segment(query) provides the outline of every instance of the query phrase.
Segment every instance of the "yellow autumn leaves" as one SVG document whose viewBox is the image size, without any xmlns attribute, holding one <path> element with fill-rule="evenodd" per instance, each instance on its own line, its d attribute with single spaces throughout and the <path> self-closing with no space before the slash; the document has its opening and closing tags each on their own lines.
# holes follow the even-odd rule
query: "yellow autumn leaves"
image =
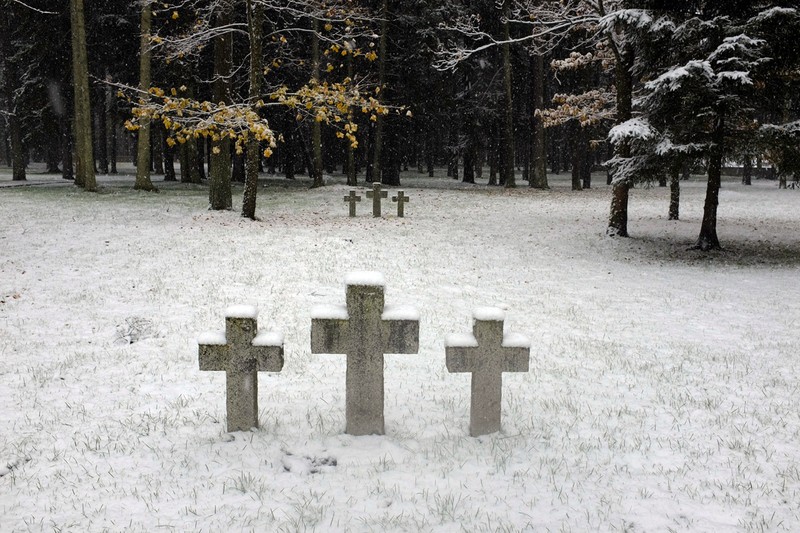
<svg viewBox="0 0 800 533">
<path fill-rule="evenodd" d="M 260 116 L 258 110 L 268 105 L 281 105 L 297 111 L 296 118 L 299 122 L 309 117 L 318 122 L 334 126 L 338 138 L 347 140 L 354 149 L 359 145 L 356 136 L 358 128 L 353 115 L 358 110 L 376 120 L 377 116 L 389 114 L 389 108 L 374 97 L 363 95 L 348 77 L 340 83 L 318 83 L 315 79 L 293 93 L 283 86 L 268 96 L 275 104 L 268 104 L 261 100 L 250 103 L 227 104 L 201 101 L 185 96 L 186 87 L 171 88 L 167 91 L 158 87 L 151 87 L 146 94 L 136 98 L 128 97 L 133 118 L 125 122 L 125 128 L 135 132 L 145 120 L 160 121 L 168 135 L 166 142 L 171 147 L 183 143 L 192 138 L 204 137 L 217 141 L 226 137 L 232 140 L 237 154 L 241 154 L 249 140 L 253 139 L 268 144 L 263 154 L 268 158 L 276 146 L 276 137 L 267 120 Z"/>
</svg>

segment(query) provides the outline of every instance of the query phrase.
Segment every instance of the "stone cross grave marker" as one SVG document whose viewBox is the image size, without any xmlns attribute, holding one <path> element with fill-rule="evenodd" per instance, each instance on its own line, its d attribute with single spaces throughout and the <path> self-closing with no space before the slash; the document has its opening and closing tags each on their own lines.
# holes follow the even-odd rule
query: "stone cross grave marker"
<svg viewBox="0 0 800 533">
<path fill-rule="evenodd" d="M 398 203 L 397 209 L 397 213 L 398 217 L 404 217 L 404 203 L 409 202 L 409 197 L 405 196 L 404 191 L 400 190 L 397 195 L 392 197 L 392 201 Z"/>
<path fill-rule="evenodd" d="M 373 200 L 373 217 L 381 217 L 381 198 L 387 198 L 388 194 L 387 191 L 382 191 L 380 182 L 374 182 L 372 186 L 372 190 L 366 192 L 366 197 Z"/>
<path fill-rule="evenodd" d="M 207 333 L 198 338 L 199 350 L 199 370 L 204 371 L 226 371 L 226 381 L 227 432 L 245 431 L 258 426 L 258 380 L 257 371 L 280 372 L 283 366 L 283 336 L 274 332 L 257 333 L 257 309 L 252 306 L 233 306 L 226 310 L 226 333 Z"/>
<path fill-rule="evenodd" d="M 361 202 L 361 196 L 357 195 L 356 191 L 350 191 L 348 195 L 344 196 L 344 201 L 349 203 L 349 217 L 356 217 L 356 202 Z"/>
<path fill-rule="evenodd" d="M 499 431 L 501 426 L 502 380 L 502 372 L 527 372 L 529 368 L 530 341 L 520 334 L 503 334 L 504 312 L 500 309 L 488 307 L 476 309 L 473 314 L 473 334 L 453 334 L 446 338 L 446 365 L 449 372 L 471 372 L 471 394 L 470 435 L 474 437 Z"/>
<path fill-rule="evenodd" d="M 312 353 L 346 354 L 346 433 L 354 435 L 384 434 L 384 353 L 406 354 L 419 352 L 419 314 L 412 308 L 384 308 L 384 278 L 379 272 L 355 272 L 346 277 L 346 306 L 317 306 L 312 313 L 311 343 Z"/>
</svg>

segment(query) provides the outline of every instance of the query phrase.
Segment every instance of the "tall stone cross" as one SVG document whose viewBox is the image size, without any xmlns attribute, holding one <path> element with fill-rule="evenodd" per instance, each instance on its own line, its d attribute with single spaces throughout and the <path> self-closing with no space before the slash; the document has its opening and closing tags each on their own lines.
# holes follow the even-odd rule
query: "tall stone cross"
<svg viewBox="0 0 800 533">
<path fill-rule="evenodd" d="M 402 191 L 398 191 L 397 195 L 392 197 L 392 201 L 398 203 L 397 209 L 397 213 L 398 217 L 404 217 L 404 203 L 407 203 L 409 201 L 409 197 L 405 196 L 404 191 L 400 190 Z"/>
<path fill-rule="evenodd" d="M 361 202 L 361 196 L 357 195 L 356 191 L 350 191 L 348 195 L 344 196 L 344 201 L 349 203 L 349 217 L 356 217 L 356 202 Z"/>
<path fill-rule="evenodd" d="M 474 437 L 499 431 L 501 426 L 502 380 L 502 372 L 527 372 L 529 368 L 530 341 L 522 335 L 503 333 L 504 315 L 502 310 L 495 308 L 479 308 L 473 312 L 473 334 L 453 334 L 446 338 L 446 365 L 449 372 L 471 372 L 471 394 L 470 435 Z"/>
<path fill-rule="evenodd" d="M 380 182 L 373 182 L 372 190 L 366 192 L 366 197 L 373 200 L 373 217 L 381 217 L 381 198 L 387 198 L 388 194 L 387 191 L 382 191 Z"/>
<path fill-rule="evenodd" d="M 413 308 L 384 308 L 384 278 L 379 272 L 357 272 L 346 276 L 346 306 L 317 306 L 312 313 L 311 343 L 312 353 L 346 354 L 346 433 L 353 435 L 384 434 L 384 353 L 417 353 L 419 348 L 419 315 Z"/>
<path fill-rule="evenodd" d="M 257 334 L 257 309 L 252 306 L 234 306 L 226 310 L 226 333 L 207 333 L 198 338 L 199 350 L 199 370 L 204 371 L 226 371 L 226 381 L 227 432 L 245 431 L 258 426 L 258 382 L 257 371 L 280 372 L 283 366 L 283 335 L 270 332 Z"/>
</svg>

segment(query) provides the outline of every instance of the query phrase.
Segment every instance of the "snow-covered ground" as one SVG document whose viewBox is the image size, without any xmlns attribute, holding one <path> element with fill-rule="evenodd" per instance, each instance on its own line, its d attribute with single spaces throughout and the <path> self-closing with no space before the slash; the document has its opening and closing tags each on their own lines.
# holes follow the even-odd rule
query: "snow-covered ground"
<svg viewBox="0 0 800 533">
<path fill-rule="evenodd" d="M 240 189 L 236 189 L 234 212 L 209 212 L 205 188 L 170 184 L 158 194 L 134 193 L 130 176 L 107 180 L 100 195 L 52 185 L 0 189 L 0 531 L 37 531 L 703 531 L 800 530 L 800 234 L 797 223 L 800 191 L 779 191 L 774 182 L 757 181 L 751 188 L 725 181 L 719 213 L 719 234 L 726 251 L 706 254 L 688 249 L 698 234 L 705 188 L 700 180 L 684 183 L 680 222 L 667 222 L 667 189 L 635 189 L 630 196 L 630 240 L 603 236 L 610 193 L 598 175 L 596 189 L 571 193 L 565 176 L 551 176 L 552 191 L 463 186 L 445 178 L 403 177 L 410 199 L 404 220 L 393 215 L 394 203 L 376 220 L 363 199 L 356 219 L 348 218 L 342 181 L 314 191 L 278 179 L 259 191 L 258 223 L 239 217 Z M 344 433 L 344 356 L 310 354 L 311 309 L 318 304 L 344 304 L 344 276 L 358 270 L 378 270 L 386 277 L 386 304 L 414 305 L 421 313 L 419 354 L 386 356 L 386 436 L 352 437 Z M 260 430 L 226 434 L 224 373 L 198 371 L 198 335 L 224 327 L 224 309 L 237 303 L 258 306 L 260 327 L 285 333 L 285 365 L 282 373 L 259 375 Z M 473 307 L 496 306 L 506 310 L 506 329 L 532 338 L 530 372 L 504 375 L 503 432 L 475 439 L 468 436 L 470 377 L 445 370 L 444 341 L 448 334 L 469 332 Z"/>
</svg>

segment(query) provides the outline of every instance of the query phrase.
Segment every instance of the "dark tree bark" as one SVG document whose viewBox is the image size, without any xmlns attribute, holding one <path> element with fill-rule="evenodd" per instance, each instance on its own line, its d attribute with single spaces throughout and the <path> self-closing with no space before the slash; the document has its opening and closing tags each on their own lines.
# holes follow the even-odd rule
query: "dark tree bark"
<svg viewBox="0 0 800 533">
<path fill-rule="evenodd" d="M 288 126 L 284 133 L 284 143 L 282 151 L 283 172 L 286 180 L 294 180 L 296 172 L 296 158 L 297 148 L 295 140 L 295 126 L 293 123 L 293 118 L 287 116 L 287 122 Z"/>
<path fill-rule="evenodd" d="M 536 55 L 532 58 L 533 76 L 532 103 L 534 110 L 532 114 L 533 141 L 532 145 L 530 187 L 541 189 L 549 189 L 546 170 L 547 161 L 545 129 L 542 117 L 537 115 L 536 111 L 545 109 L 545 79 L 544 56 Z"/>
<path fill-rule="evenodd" d="M 230 138 L 226 135 L 221 135 L 216 140 L 212 140 L 211 148 L 209 174 L 209 207 L 213 210 L 232 210 L 231 170 L 231 145 Z M 224 31 L 214 38 L 213 52 L 214 66 L 213 99 L 215 103 L 231 104 L 231 98 L 232 42 L 232 33 Z M 233 21 L 233 0 L 221 0 L 216 16 L 216 28 L 227 28 Z"/>
<path fill-rule="evenodd" d="M 475 171 L 477 152 L 476 126 L 472 118 L 468 116 L 465 128 L 465 137 L 466 141 L 464 150 L 463 161 L 463 177 L 462 181 L 465 183 L 475 183 Z"/>
<path fill-rule="evenodd" d="M 137 169 L 134 190 L 155 191 L 156 189 L 151 180 L 150 176 L 152 152 L 151 127 L 151 120 L 147 117 L 142 117 L 139 122 L 137 150 Z M 140 42 L 140 50 L 139 89 L 143 94 L 149 91 L 151 83 L 151 52 L 150 47 L 152 12 L 152 6 L 149 2 L 142 5 L 140 29 L 141 33 Z"/>
<path fill-rule="evenodd" d="M 165 173 L 164 164 L 164 152 L 163 148 L 164 144 L 163 130 L 162 125 L 159 121 L 155 121 L 151 126 L 151 151 L 153 166 L 152 165 L 153 173 L 162 175 Z"/>
<path fill-rule="evenodd" d="M 246 180 L 245 173 L 245 154 L 243 153 L 239 154 L 235 152 L 232 156 L 232 181 L 238 183 L 244 184 Z"/>
<path fill-rule="evenodd" d="M 380 34 L 378 52 L 378 86 L 381 90 L 385 89 L 388 35 L 388 21 L 389 13 L 388 0 L 381 0 Z M 376 117 L 373 142 L 373 163 L 371 176 L 374 181 L 382 182 L 382 161 L 384 118 L 380 113 Z"/>
<path fill-rule="evenodd" d="M 170 146 L 167 142 L 168 133 L 162 124 L 159 128 L 161 132 L 160 138 L 161 140 L 161 149 L 163 154 L 164 164 L 164 181 L 171 182 L 177 181 L 176 173 L 174 164 L 175 154 L 175 148 Z"/>
<path fill-rule="evenodd" d="M 583 185 L 582 181 L 584 168 L 586 161 L 585 152 L 588 144 L 587 139 L 587 134 L 584 128 L 578 124 L 574 129 L 573 137 L 572 158 L 572 169 L 571 173 L 572 181 L 572 190 L 579 191 L 583 189 Z"/>
<path fill-rule="evenodd" d="M 742 185 L 752 185 L 752 169 L 753 171 L 752 159 L 750 156 L 746 156 L 744 160 L 743 168 L 742 173 Z"/>
<path fill-rule="evenodd" d="M 321 122 L 316 120 L 312 120 L 311 125 L 311 161 L 309 167 L 309 172 L 312 179 L 312 188 L 320 187 L 324 185 L 323 174 L 323 167 Z M 314 18 L 312 22 L 311 45 L 311 86 L 319 85 L 320 75 L 320 57 L 319 42 L 320 22 L 318 18 Z"/>
<path fill-rule="evenodd" d="M 86 36 L 83 0 L 71 0 L 70 8 L 72 36 L 71 40 L 73 53 L 72 60 L 75 114 L 74 124 L 75 132 L 75 160 L 76 165 L 75 182 L 86 190 L 93 192 L 97 190 L 97 184 L 94 169 L 94 162 L 92 140 L 92 127 L 90 99 L 88 77 L 88 61 L 86 47 Z"/>
<path fill-rule="evenodd" d="M 668 217 L 669 220 L 679 220 L 680 194 L 680 165 L 674 165 L 670 170 L 670 199 Z"/>
<path fill-rule="evenodd" d="M 397 121 L 397 117 L 384 117 L 388 119 L 385 121 L 386 131 L 385 129 L 382 169 L 382 184 L 390 186 L 400 186 L 401 150 L 401 130 Z"/>
<path fill-rule="evenodd" d="M 434 177 L 435 173 L 434 163 L 435 145 L 435 132 L 433 120 L 428 119 L 426 134 L 425 161 L 427 172 L 429 177 Z"/>
<path fill-rule="evenodd" d="M 510 25 L 508 21 L 511 17 L 511 0 L 504 0 L 502 6 L 503 19 L 502 30 L 504 44 L 501 45 L 502 61 L 503 65 L 504 111 L 502 158 L 500 181 L 507 188 L 516 188 L 515 175 L 514 134 L 514 122 L 512 72 L 510 41 Z"/>
<path fill-rule="evenodd" d="M 96 105 L 97 140 L 96 144 L 97 148 L 98 168 L 100 173 L 107 175 L 109 172 L 108 147 L 107 130 L 108 130 L 107 105 L 106 101 L 108 93 L 106 89 L 102 87 L 95 91 L 97 98 L 103 105 Z"/>
<path fill-rule="evenodd" d="M 489 137 L 488 141 L 489 143 L 487 156 L 489 167 L 489 174 L 488 185 L 493 186 L 498 185 L 498 174 L 499 152 L 499 141 L 497 137 L 497 128 L 493 125 L 489 133 Z"/>
<path fill-rule="evenodd" d="M 22 107 L 17 105 L 15 94 L 19 86 L 19 80 L 16 66 L 12 58 L 13 52 L 9 36 L 10 28 L 8 22 L 8 10 L 7 6 L 0 9 L 0 52 L 3 56 L 3 78 L 4 96 L 7 112 L 6 118 L 8 127 L 10 160 L 12 169 L 12 181 L 26 181 L 25 158 L 19 112 Z"/>
<path fill-rule="evenodd" d="M 62 178 L 68 180 L 74 180 L 75 178 L 73 170 L 73 161 L 72 154 L 73 150 L 72 135 L 71 136 L 72 127 L 71 122 L 68 116 L 65 115 L 60 118 L 62 166 Z"/>
<path fill-rule="evenodd" d="M 447 176 L 457 180 L 459 177 L 459 135 L 457 130 L 454 125 L 451 124 L 449 135 L 449 142 L 448 165 Z"/>
<path fill-rule="evenodd" d="M 615 77 L 617 92 L 616 102 L 617 110 L 617 124 L 622 123 L 630 119 L 632 115 L 632 94 L 633 78 L 632 74 L 633 56 L 632 48 L 628 45 L 621 50 L 617 50 L 614 44 L 616 62 L 615 71 Z M 610 236 L 628 237 L 627 223 L 628 219 L 628 204 L 630 184 L 625 180 L 613 180 L 612 185 L 612 196 L 608 226 L 606 233 Z M 621 142 L 616 146 L 617 157 L 630 157 L 630 146 L 625 142 Z"/>
<path fill-rule="evenodd" d="M 252 101 L 257 100 L 261 91 L 261 78 L 263 69 L 262 60 L 262 37 L 263 9 L 261 5 L 251 0 L 247 0 L 246 3 L 250 52 L 249 87 L 249 96 Z M 246 172 L 242 206 L 242 216 L 250 219 L 255 220 L 259 166 L 261 156 L 259 141 L 253 137 L 248 140 L 247 149 Z"/>
<path fill-rule="evenodd" d="M 347 177 L 347 186 L 357 186 L 357 175 L 355 157 L 355 150 L 352 143 L 349 139 L 345 138 L 344 141 L 346 144 L 346 157 L 344 167 L 344 171 Z M 346 59 L 347 77 L 353 80 L 354 70 L 352 57 L 353 53 L 348 53 Z M 348 112 L 348 122 L 352 123 L 354 122 L 355 110 L 351 107 Z"/>
<path fill-rule="evenodd" d="M 0 160 L 6 160 L 6 166 L 11 167 L 10 150 L 8 145 L 7 132 L 4 123 L 4 119 L 0 116 Z"/>
<path fill-rule="evenodd" d="M 721 112 L 717 118 L 712 135 L 712 145 L 709 151 L 707 188 L 700 233 L 696 244 L 696 248 L 703 251 L 708 251 L 721 248 L 716 230 L 717 216 L 717 210 L 719 202 L 719 193 L 721 185 L 721 174 L 724 152 L 723 148 L 724 136 L 724 116 Z"/>
</svg>

